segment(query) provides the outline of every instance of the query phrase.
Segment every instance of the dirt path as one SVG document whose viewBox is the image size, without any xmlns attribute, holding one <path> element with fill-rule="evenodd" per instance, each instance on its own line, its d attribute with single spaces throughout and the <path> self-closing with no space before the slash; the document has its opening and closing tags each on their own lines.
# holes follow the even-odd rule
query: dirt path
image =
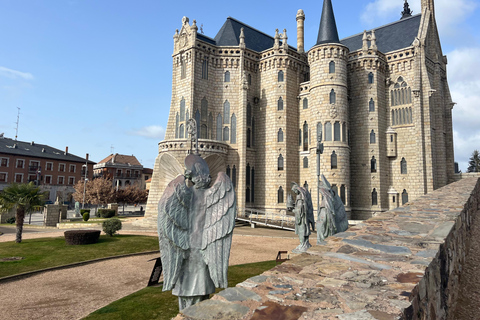
<svg viewBox="0 0 480 320">
<path fill-rule="evenodd" d="M 114 259 L 73 268 L 43 273 L 28 278 L 1 284 L 0 289 L 0 312 L 1 318 L 7 320 L 20 319 L 24 320 L 31 319 L 79 319 L 110 303 L 145 287 L 155 261 L 147 262 L 160 254 L 149 255 Z M 274 230 L 270 232 L 264 229 L 252 230 L 245 229 L 246 235 L 242 235 L 242 227 L 234 234 L 230 261 L 231 265 L 270 260 L 274 260 L 278 251 L 283 250 L 291 250 L 298 245 L 298 239 L 290 232 Z M 35 233 L 36 237 L 55 236 L 61 236 L 63 232 Z M 268 236 L 258 236 L 259 232 Z M 28 234 L 29 239 L 34 234 Z"/>
</svg>

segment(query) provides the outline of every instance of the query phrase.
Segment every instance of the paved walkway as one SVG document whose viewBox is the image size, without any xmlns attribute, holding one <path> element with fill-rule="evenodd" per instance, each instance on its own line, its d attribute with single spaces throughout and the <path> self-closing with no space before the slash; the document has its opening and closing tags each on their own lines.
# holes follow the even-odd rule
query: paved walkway
<svg viewBox="0 0 480 320">
<path fill-rule="evenodd" d="M 154 261 L 147 262 L 160 254 L 146 255 L 108 260 L 68 269 L 47 272 L 0 285 L 0 310 L 1 320 L 19 319 L 25 320 L 30 319 L 79 319 L 110 303 L 145 287 L 154 265 Z M 291 250 L 298 245 L 298 240 L 293 232 L 278 230 L 273 230 L 261 228 L 240 227 L 235 229 L 232 246 L 230 261 L 230 265 L 270 260 L 274 260 L 278 251 L 283 250 Z M 58 236 L 62 236 L 65 230 L 51 229 L 26 229 L 22 239 Z M 0 237 L 0 241 L 14 241 L 14 234 L 6 233 Z M 269 241 L 268 248 L 265 244 L 265 237 L 275 238 L 275 241 Z M 141 233 L 139 234 L 156 236 L 156 233 Z M 123 230 L 122 233 L 132 233 L 132 231 Z"/>
</svg>

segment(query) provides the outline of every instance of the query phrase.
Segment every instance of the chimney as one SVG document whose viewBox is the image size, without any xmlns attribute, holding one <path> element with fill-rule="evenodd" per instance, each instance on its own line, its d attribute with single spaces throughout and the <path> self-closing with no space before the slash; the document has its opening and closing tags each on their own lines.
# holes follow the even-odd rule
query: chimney
<svg viewBox="0 0 480 320">
<path fill-rule="evenodd" d="M 87 162 L 89 158 L 89 154 L 87 152 L 86 156 L 86 160 Z"/>
<path fill-rule="evenodd" d="M 31 144 L 33 147 L 35 145 L 34 141 L 32 141 Z"/>
<path fill-rule="evenodd" d="M 305 15 L 302 9 L 299 9 L 296 16 L 297 26 L 297 49 L 299 53 L 304 53 L 304 27 Z"/>
<path fill-rule="evenodd" d="M 65 151 L 65 155 L 69 154 L 68 153 L 68 146 L 66 146 Z"/>
</svg>

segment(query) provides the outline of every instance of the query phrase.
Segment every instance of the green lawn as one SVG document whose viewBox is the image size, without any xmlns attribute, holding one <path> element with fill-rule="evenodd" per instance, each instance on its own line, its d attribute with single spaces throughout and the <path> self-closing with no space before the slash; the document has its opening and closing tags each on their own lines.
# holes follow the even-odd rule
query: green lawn
<svg viewBox="0 0 480 320">
<path fill-rule="evenodd" d="M 178 314 L 178 298 L 172 295 L 170 291 L 162 292 L 162 286 L 156 287 L 148 287 L 114 302 L 94 312 L 85 318 L 87 320 L 111 320 L 134 319 L 149 319 L 166 320 L 170 319 Z M 237 284 L 249 278 L 260 274 L 272 268 L 276 265 L 275 261 L 266 261 L 266 262 L 238 265 L 229 267 L 228 273 L 229 287 L 233 287 Z"/>
<path fill-rule="evenodd" d="M 116 235 L 112 237 L 106 236 L 100 236 L 99 242 L 95 244 L 85 245 L 67 245 L 63 237 L 53 238 L 44 238 L 24 240 L 21 243 L 9 242 L 0 243 L 0 258 L 13 257 L 24 257 L 23 260 L 16 261 L 0 262 L 0 277 L 8 276 L 30 271 L 100 258 L 125 254 L 158 250 L 159 246 L 157 237 L 126 235 Z"/>
</svg>

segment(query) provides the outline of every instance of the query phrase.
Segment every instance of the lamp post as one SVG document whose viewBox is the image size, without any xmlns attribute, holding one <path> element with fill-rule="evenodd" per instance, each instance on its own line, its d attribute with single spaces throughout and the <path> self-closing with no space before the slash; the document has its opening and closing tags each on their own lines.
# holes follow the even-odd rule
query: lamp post
<svg viewBox="0 0 480 320">
<path fill-rule="evenodd" d="M 324 146 L 322 142 L 322 133 L 320 130 L 317 135 L 317 146 L 316 150 L 317 158 L 317 166 L 316 170 L 317 176 L 317 222 L 319 217 L 320 211 L 320 157 L 324 150 Z"/>
<path fill-rule="evenodd" d="M 88 162 L 86 162 L 86 164 L 81 166 L 84 168 L 84 189 L 83 194 L 82 209 L 84 209 L 85 198 L 86 192 L 86 186 L 87 176 L 88 166 Z"/>
</svg>

